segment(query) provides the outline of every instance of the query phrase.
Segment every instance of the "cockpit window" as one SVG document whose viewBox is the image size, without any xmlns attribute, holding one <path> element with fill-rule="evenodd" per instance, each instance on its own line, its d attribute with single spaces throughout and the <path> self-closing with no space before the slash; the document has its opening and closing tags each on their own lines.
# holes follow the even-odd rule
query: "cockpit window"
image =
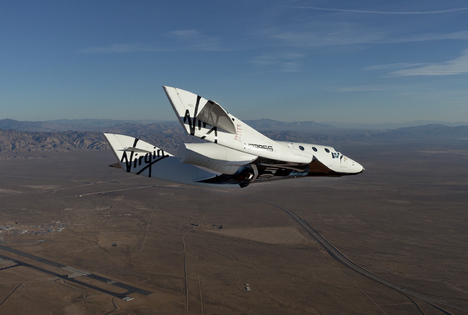
<svg viewBox="0 0 468 315">
<path fill-rule="evenodd" d="M 318 151 L 316 147 L 312 147 L 313 151 L 316 152 Z"/>
<path fill-rule="evenodd" d="M 328 153 L 330 153 L 330 150 L 327 148 L 325 148 L 325 151 Z"/>
<path fill-rule="evenodd" d="M 299 149 L 302 151 L 304 151 L 304 147 L 303 146 L 299 146 Z"/>
</svg>

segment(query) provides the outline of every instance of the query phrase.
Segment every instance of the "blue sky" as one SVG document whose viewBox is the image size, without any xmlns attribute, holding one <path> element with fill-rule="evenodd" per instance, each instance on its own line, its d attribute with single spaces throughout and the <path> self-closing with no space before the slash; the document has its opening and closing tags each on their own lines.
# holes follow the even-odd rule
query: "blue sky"
<svg viewBox="0 0 468 315">
<path fill-rule="evenodd" d="M 466 1 L 419 0 L 409 1 L 350 0 L 306 1 L 243 0 L 191 1 L 3 1 L 0 5 L 0 119 L 37 120 L 92 118 L 174 120 L 175 116 L 160 86 L 167 85 L 182 88 L 216 101 L 240 119 L 265 118 L 288 121 L 338 121 L 356 123 L 406 122 L 415 120 L 468 121 L 468 5 Z"/>
</svg>

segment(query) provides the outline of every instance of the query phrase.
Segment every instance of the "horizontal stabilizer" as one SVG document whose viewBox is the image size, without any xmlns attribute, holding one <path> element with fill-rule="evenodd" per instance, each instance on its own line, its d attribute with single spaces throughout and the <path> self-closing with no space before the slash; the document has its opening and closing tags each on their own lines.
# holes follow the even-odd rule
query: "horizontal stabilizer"
<svg viewBox="0 0 468 315">
<path fill-rule="evenodd" d="M 209 100 L 196 117 L 197 119 L 210 125 L 216 127 L 220 128 L 232 134 L 236 134 L 236 129 L 231 119 L 228 114 L 220 105 L 213 101 Z"/>
</svg>

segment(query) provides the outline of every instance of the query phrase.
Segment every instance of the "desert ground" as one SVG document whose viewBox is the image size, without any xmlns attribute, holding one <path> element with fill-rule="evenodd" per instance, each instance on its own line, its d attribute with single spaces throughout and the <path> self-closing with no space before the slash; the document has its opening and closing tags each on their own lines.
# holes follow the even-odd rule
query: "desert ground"
<svg viewBox="0 0 468 315">
<path fill-rule="evenodd" d="M 306 178 L 251 185 L 242 189 L 198 188 L 132 175 L 107 165 L 115 163 L 111 150 L 61 153 L 26 153 L 23 158 L 0 160 L 0 314 L 341 314 L 466 314 L 468 308 L 468 139 L 438 143 L 344 144 L 334 146 L 365 166 L 366 171 L 358 176 L 323 178 Z M 364 269 L 403 288 L 419 293 L 420 297 L 405 294 L 359 274 L 336 260 L 282 208 L 294 211 L 346 257 Z M 426 296 L 441 303 L 428 302 Z"/>
</svg>

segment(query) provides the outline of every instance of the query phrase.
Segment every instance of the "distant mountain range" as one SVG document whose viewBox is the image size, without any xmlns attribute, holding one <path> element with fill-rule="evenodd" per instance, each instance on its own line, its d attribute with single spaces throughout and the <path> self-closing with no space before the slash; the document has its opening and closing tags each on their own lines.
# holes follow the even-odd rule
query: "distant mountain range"
<svg viewBox="0 0 468 315">
<path fill-rule="evenodd" d="M 91 132 L 77 132 L 73 131 L 53 132 L 38 132 L 10 131 L 0 130 L 0 152 L 20 152 L 55 151 L 60 152 L 82 150 L 103 150 L 107 148 L 107 144 L 101 133 Z"/>
<path fill-rule="evenodd" d="M 151 129 L 158 131 L 167 129 L 180 128 L 179 121 L 133 120 L 86 119 L 66 120 L 38 121 L 20 121 L 9 119 L 2 119 L 0 122 L 0 130 L 33 131 L 44 132 L 67 131 L 94 131 L 101 132 L 108 131 L 113 128 L 119 129 L 123 127 L 141 129 Z M 464 126 L 468 126 L 468 122 L 451 123 L 447 123 L 435 121 L 417 121 L 405 123 L 370 124 L 342 123 L 335 122 L 323 123 L 319 123 L 312 121 L 305 121 L 285 122 L 268 119 L 260 119 L 258 120 L 245 120 L 245 122 L 255 129 L 260 130 L 304 132 L 325 132 L 325 133 L 354 130 L 383 130 L 416 127 L 428 125 L 442 125 L 451 127 Z"/>
<path fill-rule="evenodd" d="M 426 125 L 433 125 L 437 124 L 442 125 L 453 127 L 462 126 L 468 126 L 468 122 L 452 122 L 434 121 L 421 120 L 417 121 L 414 121 L 402 123 L 381 123 L 377 124 L 365 123 L 354 123 L 332 122 L 325 122 L 324 124 L 336 127 L 342 129 L 352 129 L 371 130 L 392 129 L 423 126 Z"/>
<path fill-rule="evenodd" d="M 114 126 L 130 124 L 139 125 L 154 123 L 154 121 L 136 121 L 114 120 L 87 119 L 71 120 L 40 121 L 20 121 L 9 119 L 0 120 L 0 130 L 32 131 L 44 132 L 67 131 L 99 131 L 106 130 Z"/>
<path fill-rule="evenodd" d="M 291 122 L 283 122 L 274 120 L 266 119 L 260 119 L 258 120 L 246 120 L 245 122 L 252 127 L 257 130 L 264 130 L 287 131 L 291 131 L 302 132 L 325 131 L 336 130 L 337 128 L 333 126 L 326 124 L 319 123 L 312 121 L 305 121 L 297 122 L 299 121 Z"/>
<path fill-rule="evenodd" d="M 181 143 L 203 141 L 186 134 L 178 122 L 147 122 L 100 120 L 73 120 L 42 122 L 23 122 L 4 118 L 0 123 L 0 153 L 11 152 L 56 151 L 91 150 L 104 150 L 109 148 L 102 132 L 109 132 L 130 135 L 144 140 L 173 152 Z M 468 125 L 454 127 L 438 124 L 431 124 L 420 126 L 392 129 L 370 130 L 353 130 L 340 129 L 332 126 L 311 121 L 307 122 L 281 122 L 273 120 L 263 119 L 246 121 L 249 125 L 275 140 L 311 143 L 335 144 L 344 142 L 387 143 L 398 141 L 439 141 L 443 139 L 468 139 Z"/>
<path fill-rule="evenodd" d="M 139 129 L 143 128 L 147 130 L 151 129 L 155 131 L 177 128 L 182 130 L 178 121 L 135 121 L 113 120 L 95 120 L 91 119 L 71 120 L 39 121 L 32 122 L 26 121 L 18 121 L 10 119 L 4 119 L 0 121 L 0 130 L 32 131 L 41 132 L 70 131 L 108 131 L 112 129 Z M 267 119 L 251 120 L 245 122 L 256 129 L 261 130 L 294 131 L 323 131 L 334 130 L 338 128 L 329 125 L 317 123 L 312 121 L 300 122 L 283 122 Z"/>
</svg>

